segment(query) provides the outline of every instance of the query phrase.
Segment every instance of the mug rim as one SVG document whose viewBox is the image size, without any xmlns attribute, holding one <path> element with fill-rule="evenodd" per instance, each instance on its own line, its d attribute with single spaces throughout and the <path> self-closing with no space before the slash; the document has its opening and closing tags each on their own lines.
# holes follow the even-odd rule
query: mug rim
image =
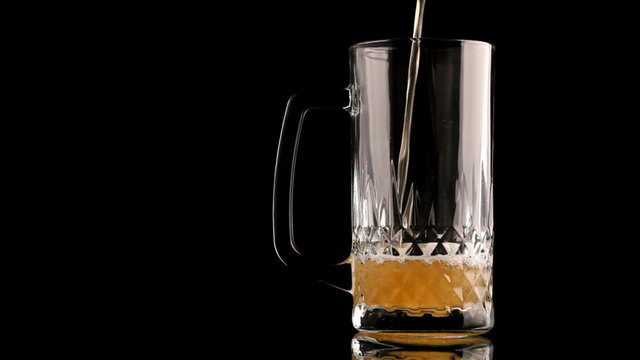
<svg viewBox="0 0 640 360">
<path fill-rule="evenodd" d="M 356 43 L 350 46 L 350 49 L 354 49 L 370 47 L 384 47 L 384 45 L 402 41 L 404 42 L 413 40 L 415 39 L 443 43 L 473 44 L 488 46 L 494 51 L 496 46 L 491 43 L 484 41 L 477 40 L 459 39 L 436 38 L 432 37 L 421 37 L 419 38 L 394 38 L 374 40 L 365 41 Z"/>
</svg>

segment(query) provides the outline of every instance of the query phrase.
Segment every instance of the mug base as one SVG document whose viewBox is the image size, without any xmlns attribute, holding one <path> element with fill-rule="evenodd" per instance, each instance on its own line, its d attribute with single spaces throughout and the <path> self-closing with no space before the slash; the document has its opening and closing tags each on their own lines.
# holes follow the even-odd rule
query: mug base
<svg viewBox="0 0 640 360">
<path fill-rule="evenodd" d="M 490 330 L 474 330 L 476 331 L 458 332 L 435 332 L 429 333 L 407 332 L 381 332 L 361 331 L 353 337 L 358 340 L 373 341 L 383 344 L 394 345 L 427 346 L 435 347 L 444 346 L 490 344 L 490 340 L 480 336 L 486 333 Z"/>
<path fill-rule="evenodd" d="M 369 307 L 363 304 L 359 304 L 354 307 L 353 314 L 353 325 L 358 331 L 382 333 L 392 333 L 396 336 L 426 337 L 453 338 L 459 338 L 485 334 L 493 327 L 493 311 L 486 311 L 484 307 L 473 309 L 477 311 L 453 310 L 445 316 L 424 311 L 418 313 L 414 310 L 400 308 L 396 309 L 387 309 L 379 307 Z"/>
</svg>

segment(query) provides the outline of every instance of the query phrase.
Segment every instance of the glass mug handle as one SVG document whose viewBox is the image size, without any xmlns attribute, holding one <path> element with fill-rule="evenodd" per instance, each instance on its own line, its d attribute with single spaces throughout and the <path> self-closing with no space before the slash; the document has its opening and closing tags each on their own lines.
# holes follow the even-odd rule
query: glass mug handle
<svg viewBox="0 0 640 360">
<path fill-rule="evenodd" d="M 276 158 L 273 187 L 272 216 L 274 248 L 280 260 L 286 265 L 297 271 L 306 273 L 333 287 L 351 292 L 344 287 L 336 284 L 340 279 L 350 278 L 345 275 L 334 274 L 339 266 L 320 262 L 303 254 L 294 237 L 293 216 L 293 195 L 297 156 L 301 132 L 307 112 L 318 109 L 351 109 L 351 100 L 349 88 L 336 92 L 305 92 L 292 95 L 288 101 L 281 130 Z"/>
</svg>

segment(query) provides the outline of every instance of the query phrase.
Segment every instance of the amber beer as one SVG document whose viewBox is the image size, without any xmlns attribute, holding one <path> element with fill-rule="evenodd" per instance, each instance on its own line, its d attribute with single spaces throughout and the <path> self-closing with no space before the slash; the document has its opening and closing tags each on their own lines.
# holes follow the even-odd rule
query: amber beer
<svg viewBox="0 0 640 360">
<path fill-rule="evenodd" d="M 450 318 L 454 321 L 472 323 L 475 317 L 489 310 L 491 295 L 491 266 L 487 263 L 471 261 L 470 257 L 463 255 L 449 255 L 446 256 L 421 257 L 417 259 L 409 259 L 402 257 L 395 259 L 370 257 L 366 259 L 355 258 L 352 263 L 354 282 L 354 320 L 358 315 L 360 323 L 368 318 L 385 317 L 412 318 Z"/>
<path fill-rule="evenodd" d="M 362 262 L 356 261 L 353 265 L 356 282 L 354 297 L 357 303 L 363 304 L 369 307 L 378 307 L 391 310 L 396 309 L 406 309 L 412 314 L 418 314 L 429 313 L 435 316 L 448 316 L 454 309 L 462 310 L 484 302 L 489 285 L 490 277 L 490 268 L 478 264 L 472 265 L 461 261 L 457 262 L 436 260 L 428 261 L 418 259 L 401 261 L 391 260 L 384 261 L 368 260 Z"/>
</svg>

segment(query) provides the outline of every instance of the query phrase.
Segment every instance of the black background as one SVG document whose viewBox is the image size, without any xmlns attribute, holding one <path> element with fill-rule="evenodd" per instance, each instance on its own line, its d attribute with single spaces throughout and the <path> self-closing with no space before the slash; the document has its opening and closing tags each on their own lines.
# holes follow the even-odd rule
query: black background
<svg viewBox="0 0 640 360">
<path fill-rule="evenodd" d="M 351 335 L 351 296 L 296 273 L 279 262 L 272 247 L 271 198 L 274 162 L 282 117 L 289 95 L 311 88 L 342 89 L 348 84 L 348 47 L 359 41 L 410 36 L 415 5 L 414 1 L 374 2 L 361 0 L 287 1 L 228 4 L 219 8 L 168 7 L 157 12 L 145 10 L 133 17 L 146 19 L 129 42 L 132 52 L 146 55 L 136 66 L 138 87 L 122 89 L 125 94 L 150 91 L 138 99 L 147 113 L 145 125 L 132 129 L 134 140 L 144 138 L 144 148 L 131 171 L 141 174 L 139 201 L 154 208 L 148 224 L 163 241 L 149 241 L 160 253 L 154 259 L 160 297 L 150 303 L 162 309 L 150 323 L 189 339 L 192 344 L 224 345 L 238 339 L 247 345 L 237 353 L 249 357 L 348 359 Z M 621 210 L 615 205 L 613 192 L 625 183 L 619 164 L 627 159 L 609 144 L 620 136 L 613 80 L 615 44 L 600 31 L 608 9 L 556 4 L 550 1 L 522 2 L 429 0 L 427 6 L 424 33 L 432 37 L 471 39 L 492 42 L 496 47 L 495 142 L 495 293 L 496 326 L 488 336 L 496 346 L 496 359 L 529 357 L 558 358 L 579 354 L 596 357 L 610 350 L 621 314 L 609 310 L 622 296 L 615 256 L 623 251 L 618 245 Z M 349 140 L 346 114 L 326 111 L 312 115 L 305 130 L 299 163 L 296 229 L 306 249 L 339 259 L 349 249 Z"/>
</svg>

